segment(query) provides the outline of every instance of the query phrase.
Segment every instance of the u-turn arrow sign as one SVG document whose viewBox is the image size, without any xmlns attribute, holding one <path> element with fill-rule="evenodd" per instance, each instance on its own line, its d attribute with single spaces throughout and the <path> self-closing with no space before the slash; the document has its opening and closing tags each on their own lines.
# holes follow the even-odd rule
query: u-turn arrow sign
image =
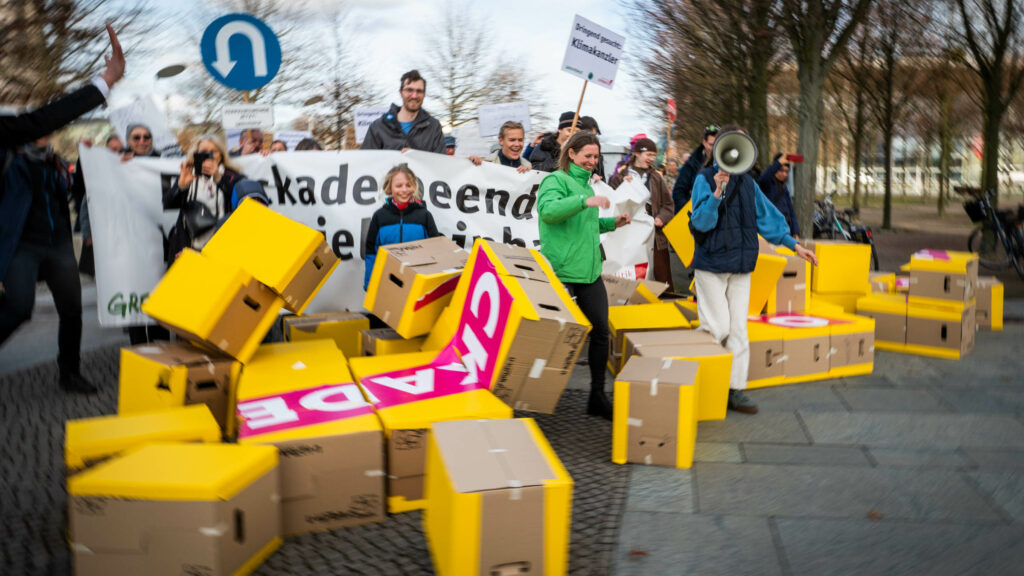
<svg viewBox="0 0 1024 576">
<path fill-rule="evenodd" d="M 205 30 L 200 44 L 202 59 L 206 68 L 213 78 L 227 87 L 238 90 L 253 90 L 261 87 L 273 79 L 280 67 L 282 58 L 280 44 L 275 34 L 263 21 L 250 15 L 237 13 L 223 16 L 213 21 Z"/>
</svg>

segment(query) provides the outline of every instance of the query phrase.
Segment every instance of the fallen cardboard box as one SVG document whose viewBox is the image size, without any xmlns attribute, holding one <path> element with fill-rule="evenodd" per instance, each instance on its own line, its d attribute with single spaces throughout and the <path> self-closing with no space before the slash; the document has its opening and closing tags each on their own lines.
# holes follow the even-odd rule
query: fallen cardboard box
<svg viewBox="0 0 1024 576">
<path fill-rule="evenodd" d="M 369 320 L 365 315 L 355 312 L 329 312 L 297 316 L 288 316 L 282 319 L 282 325 L 285 341 L 298 342 L 319 339 L 328 339 L 333 341 L 339 350 L 347 357 L 361 356 L 361 331 L 369 329 Z"/>
<path fill-rule="evenodd" d="M 697 434 L 697 390 L 700 373 L 704 367 L 701 363 L 681 360 L 645 357 L 633 357 L 628 360 L 615 381 L 612 451 L 612 461 L 618 464 L 633 463 L 688 468 L 692 466 Z"/>
<path fill-rule="evenodd" d="M 608 296 L 609 306 L 614 306 L 635 304 L 658 303 L 660 295 L 668 289 L 668 284 L 644 279 L 631 279 L 608 275 L 601 275 Z"/>
<path fill-rule="evenodd" d="M 423 336 L 407 340 L 391 328 L 374 329 L 362 330 L 360 334 L 361 342 L 361 356 L 374 356 L 409 353 L 419 352 L 428 337 Z"/>
</svg>

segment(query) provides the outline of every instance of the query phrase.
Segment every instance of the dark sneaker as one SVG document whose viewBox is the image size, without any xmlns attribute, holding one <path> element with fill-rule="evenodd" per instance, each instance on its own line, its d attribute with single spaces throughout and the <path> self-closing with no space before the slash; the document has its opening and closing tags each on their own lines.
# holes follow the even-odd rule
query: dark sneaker
<svg viewBox="0 0 1024 576">
<path fill-rule="evenodd" d="M 613 411 L 611 403 L 607 397 L 603 390 L 601 391 L 591 391 L 587 408 L 587 414 L 601 417 L 607 420 L 612 420 Z"/>
<path fill-rule="evenodd" d="M 728 399 L 728 409 L 739 412 L 749 414 L 754 414 L 758 413 L 758 406 L 743 393 L 742 390 L 730 389 Z"/>
<path fill-rule="evenodd" d="M 60 387 L 63 391 L 72 393 L 93 394 L 98 392 L 97 388 L 78 373 L 71 374 L 61 374 L 60 381 Z"/>
</svg>

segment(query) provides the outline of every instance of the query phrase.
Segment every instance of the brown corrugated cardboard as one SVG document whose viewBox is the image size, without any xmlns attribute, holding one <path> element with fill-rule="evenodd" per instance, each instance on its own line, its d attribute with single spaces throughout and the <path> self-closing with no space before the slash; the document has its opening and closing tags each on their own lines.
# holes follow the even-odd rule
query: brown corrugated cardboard
<svg viewBox="0 0 1024 576">
<path fill-rule="evenodd" d="M 781 336 L 776 339 L 760 340 L 756 341 L 751 340 L 749 344 L 750 356 L 748 375 L 748 381 L 751 381 L 784 376 L 785 357 L 783 340 Z"/>
<path fill-rule="evenodd" d="M 321 313 L 297 316 L 287 316 L 282 320 L 282 324 L 285 340 L 294 342 L 315 339 L 331 339 L 347 358 L 360 355 L 360 348 L 361 342 L 360 331 L 369 329 L 369 319 L 361 313 L 345 311 Z"/>
<path fill-rule="evenodd" d="M 805 311 L 808 293 L 807 262 L 798 256 L 782 255 L 787 261 L 782 275 L 776 285 L 774 310 L 779 313 L 792 313 Z"/>
<path fill-rule="evenodd" d="M 628 410 L 626 426 L 626 461 L 651 465 L 690 467 L 690 462 L 679 462 L 679 442 L 693 443 L 696 437 L 695 398 L 694 391 L 689 391 L 689 401 L 691 405 L 685 414 L 680 414 L 680 399 L 681 387 L 696 387 L 699 363 L 681 360 L 664 360 L 660 358 L 634 357 L 628 360 L 616 379 L 616 398 L 621 390 L 619 383 L 628 383 Z M 681 428 L 692 433 L 686 438 L 679 438 Z M 680 422 L 680 418 L 688 417 L 689 422 Z M 692 446 L 688 451 L 692 462 Z"/>
<path fill-rule="evenodd" d="M 654 302 L 668 289 L 668 284 L 644 279 L 630 279 L 609 275 L 602 275 L 610 306 L 652 303 L 648 296 L 641 291 L 641 286 L 655 298 Z"/>
<path fill-rule="evenodd" d="M 69 535 L 74 553 L 74 571 L 77 576 L 109 576 L 115 574 L 144 574 L 148 576 L 179 576 L 183 574 L 201 574 L 205 576 L 227 576 L 252 571 L 241 569 L 253 561 L 257 563 L 270 554 L 280 541 L 280 508 L 276 504 L 279 492 L 278 470 L 274 468 L 227 501 L 171 501 L 71 496 L 68 515 Z M 268 550 L 267 542 L 276 542 Z"/>
<path fill-rule="evenodd" d="M 361 330 L 361 355 L 370 356 L 419 352 L 427 337 L 420 337 L 409 339 L 405 339 L 393 329 L 389 328 Z"/>
<path fill-rule="evenodd" d="M 367 431 L 350 434 L 274 442 L 280 451 L 282 520 L 283 531 L 286 535 L 341 528 L 383 520 L 385 499 L 382 480 L 384 473 L 383 434 L 379 431 Z"/>
<path fill-rule="evenodd" d="M 875 319 L 875 339 L 880 341 L 901 344 L 907 344 L 907 328 L 908 324 L 906 315 L 892 314 L 878 312 L 859 309 L 856 314 Z"/>
<path fill-rule="evenodd" d="M 222 430 L 229 432 L 229 423 L 234 410 L 232 403 L 233 383 L 232 378 L 237 376 L 236 361 L 225 355 L 197 348 L 188 342 L 156 342 L 122 349 L 119 378 L 119 413 L 135 413 L 176 406 L 203 404 L 207 405 Z M 184 382 L 180 381 L 183 374 Z"/>
<path fill-rule="evenodd" d="M 829 353 L 830 349 L 830 339 L 828 335 L 807 338 L 791 339 L 787 338 L 784 343 L 786 358 L 784 372 L 785 377 L 794 377 L 819 373 L 827 373 L 830 367 Z"/>
<path fill-rule="evenodd" d="M 993 276 L 979 277 L 976 301 L 976 323 L 979 328 L 1002 330 L 1003 324 L 1003 308 L 1004 288 L 1001 282 L 994 275 Z"/>
<path fill-rule="evenodd" d="M 716 340 L 709 332 L 702 330 L 664 330 L 648 332 L 631 332 L 626 335 L 625 358 L 627 359 L 639 353 L 639 349 L 645 346 L 660 346 L 680 344 L 717 344 Z"/>
<path fill-rule="evenodd" d="M 861 364 L 873 363 L 874 337 L 874 332 L 863 332 L 850 334 L 836 334 L 830 335 L 830 344 L 831 348 L 829 362 L 830 369 Z"/>
<path fill-rule="evenodd" d="M 505 268 L 505 275 L 523 279 L 547 283 L 549 280 L 533 253 L 528 249 L 518 246 L 489 241 L 487 244 L 493 254 L 498 260 L 497 264 Z"/>
<path fill-rule="evenodd" d="M 978 259 L 966 262 L 966 272 L 961 274 L 946 272 L 911 269 L 910 274 L 909 293 L 911 297 L 933 298 L 967 303 L 974 298 L 978 279 Z"/>
<path fill-rule="evenodd" d="M 414 501 L 424 499 L 424 485 L 425 475 L 421 473 L 413 476 L 393 477 L 388 477 L 388 497 L 403 497 L 407 501 Z"/>
<path fill-rule="evenodd" d="M 425 459 L 425 452 L 429 429 L 397 429 L 392 431 L 388 443 L 388 469 L 390 477 L 403 477 L 423 474 Z"/>
<path fill-rule="evenodd" d="M 956 350 L 963 354 L 970 352 L 974 348 L 976 320 L 975 306 L 971 305 L 964 308 L 961 315 L 955 319 L 942 319 L 931 317 L 923 317 L 916 312 L 921 309 L 912 305 L 908 313 L 907 322 L 907 344 L 926 346 Z"/>
</svg>

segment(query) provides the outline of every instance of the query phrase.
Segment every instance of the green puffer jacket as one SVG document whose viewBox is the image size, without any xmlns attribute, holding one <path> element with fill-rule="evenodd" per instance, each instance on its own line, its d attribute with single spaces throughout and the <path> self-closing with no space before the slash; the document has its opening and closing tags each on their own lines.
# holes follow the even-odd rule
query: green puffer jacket
<svg viewBox="0 0 1024 576">
<path fill-rule="evenodd" d="M 614 218 L 598 218 L 598 208 L 587 208 L 586 199 L 595 195 L 589 183 L 591 173 L 575 164 L 569 164 L 569 173 L 559 169 L 545 177 L 539 188 L 537 204 L 541 252 L 550 262 L 560 281 L 574 283 L 592 283 L 600 277 L 602 266 L 602 259 L 600 247 L 600 234 L 616 229 Z"/>
</svg>

